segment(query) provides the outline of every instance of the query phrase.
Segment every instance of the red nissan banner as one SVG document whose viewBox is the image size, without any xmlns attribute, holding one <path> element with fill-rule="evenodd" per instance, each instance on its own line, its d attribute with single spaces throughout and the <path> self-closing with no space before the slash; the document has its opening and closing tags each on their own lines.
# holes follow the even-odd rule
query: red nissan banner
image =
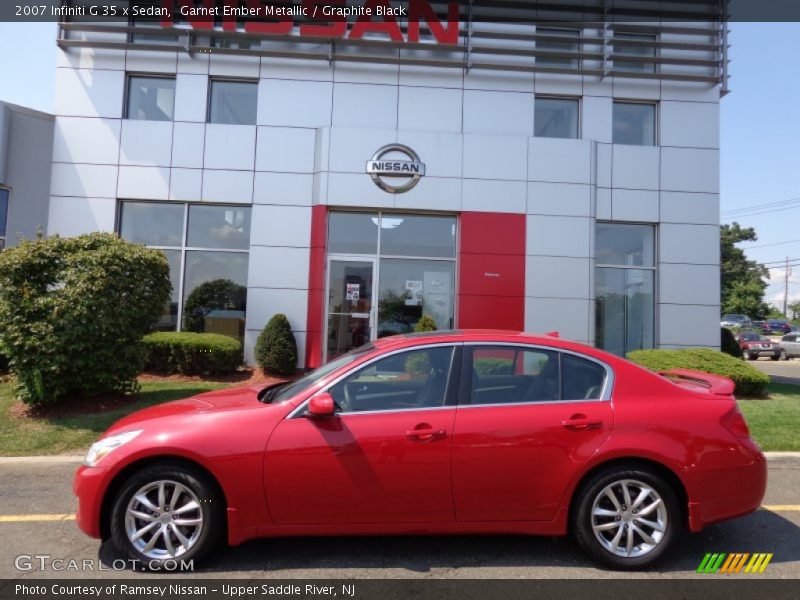
<svg viewBox="0 0 800 600">
<path fill-rule="evenodd" d="M 299 37 L 361 40 L 369 34 L 380 33 L 395 42 L 420 42 L 420 23 L 425 22 L 435 42 L 442 45 L 458 44 L 460 11 L 459 2 L 447 2 L 447 18 L 441 19 L 428 0 L 412 0 L 395 7 L 389 0 L 366 0 L 360 5 L 348 5 L 345 0 L 303 0 L 298 4 L 273 0 L 160 0 L 164 12 L 161 19 L 162 26 L 171 27 L 177 22 L 187 23 L 195 29 L 211 29 L 220 23 L 224 30 L 237 30 L 237 23 L 243 22 L 244 32 L 271 35 L 289 35 L 294 31 L 295 21 L 299 22 Z M 401 27 L 402 22 L 408 23 L 405 36 Z"/>
</svg>

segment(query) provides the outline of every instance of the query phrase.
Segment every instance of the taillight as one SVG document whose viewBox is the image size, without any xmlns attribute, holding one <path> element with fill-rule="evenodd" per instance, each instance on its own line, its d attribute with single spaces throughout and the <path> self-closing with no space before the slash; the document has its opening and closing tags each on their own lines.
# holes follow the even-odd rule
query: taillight
<svg viewBox="0 0 800 600">
<path fill-rule="evenodd" d="M 720 420 L 721 425 L 736 437 L 746 439 L 750 437 L 749 427 L 743 415 L 737 406 L 736 406 L 723 416 Z"/>
</svg>

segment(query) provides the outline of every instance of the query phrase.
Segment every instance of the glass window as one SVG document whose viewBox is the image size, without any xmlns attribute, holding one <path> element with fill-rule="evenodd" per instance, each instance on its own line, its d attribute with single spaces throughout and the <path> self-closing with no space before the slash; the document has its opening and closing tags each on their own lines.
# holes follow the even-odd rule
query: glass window
<svg viewBox="0 0 800 600">
<path fill-rule="evenodd" d="M 537 38 L 535 44 L 536 51 L 561 52 L 578 52 L 580 48 L 580 30 L 570 29 L 561 29 L 537 27 L 536 32 Z M 537 55 L 535 60 L 537 66 L 551 67 L 556 68 L 578 68 L 580 64 L 579 58 L 566 58 L 542 56 Z M 575 38 L 575 42 L 559 40 L 554 41 L 546 39 L 539 39 L 538 36 L 554 36 L 571 38 Z"/>
<path fill-rule="evenodd" d="M 398 214 L 383 214 L 380 219 L 381 233 L 381 254 L 399 256 L 413 256 L 443 258 L 456 258 L 456 221 L 454 217 L 425 216 Z"/>
<path fill-rule="evenodd" d="M 575 99 L 536 97 L 535 102 L 535 115 L 534 120 L 536 137 L 578 139 L 579 107 L 579 101 Z"/>
<path fill-rule="evenodd" d="M 654 266 L 654 227 L 647 225 L 605 223 L 598 223 L 596 230 L 596 264 L 601 265 L 640 266 L 650 267 Z"/>
<path fill-rule="evenodd" d="M 120 205 L 120 235 L 126 240 L 161 249 L 169 262 L 172 294 L 158 325 L 159 329 L 218 333 L 242 340 L 244 331 L 249 240 L 251 213 L 250 207 L 207 205 L 190 205 L 183 203 L 154 203 L 126 201 Z M 193 250 L 188 248 L 204 248 L 204 250 Z"/>
<path fill-rule="evenodd" d="M 121 237 L 131 242 L 154 246 L 181 247 L 183 240 L 184 217 L 185 205 L 178 203 L 154 203 L 124 202 L 122 206 L 121 219 Z"/>
<path fill-rule="evenodd" d="M 453 352 L 453 346 L 442 346 L 430 348 L 423 348 L 391 355 L 376 361 L 344 379 L 329 390 L 340 412 L 382 411 L 390 410 L 419 409 L 444 406 L 445 402 Z"/>
<path fill-rule="evenodd" d="M 651 103 L 615 102 L 613 104 L 613 143 L 620 144 L 651 146 L 656 144 L 655 135 L 656 105 Z"/>
<path fill-rule="evenodd" d="M 596 273 L 596 336 L 597 346 L 622 357 L 634 350 L 650 348 L 654 347 L 654 270 L 619 268 L 597 268 Z"/>
<path fill-rule="evenodd" d="M 515 347 L 487 346 L 477 346 L 472 349 L 471 384 L 470 403 L 480 405 L 556 401 L 560 399 L 560 377 L 559 354 L 553 351 Z"/>
<path fill-rule="evenodd" d="M 222 124 L 255 125 L 256 121 L 258 84 L 254 82 L 224 81 L 212 80 L 209 108 L 208 122 Z"/>
<path fill-rule="evenodd" d="M 218 333 L 242 339 L 244 333 L 247 287 L 248 253 L 201 251 L 186 251 L 186 258 L 184 288 L 183 331 Z"/>
<path fill-rule="evenodd" d="M 650 57 L 655 58 L 657 54 L 657 49 L 651 44 L 657 41 L 657 36 L 652 34 L 614 33 L 614 40 L 639 42 L 631 45 L 625 44 L 614 44 L 614 54 L 638 57 Z M 634 72 L 656 72 L 656 62 L 625 61 L 616 59 L 614 62 L 614 70 Z"/>
<path fill-rule="evenodd" d="M 562 353 L 561 362 L 562 396 L 564 400 L 587 400 L 600 399 L 601 397 L 606 377 L 606 371 L 604 367 L 596 363 L 568 353 Z"/>
<path fill-rule="evenodd" d="M 423 315 L 430 316 L 435 322 L 438 330 L 454 328 L 455 263 L 451 261 L 434 261 L 407 259 L 381 259 L 380 264 L 379 288 L 378 337 L 410 332 Z"/>
<path fill-rule="evenodd" d="M 193 205 L 189 206 L 189 218 L 187 247 L 237 249 L 248 250 L 250 242 L 250 218 L 251 212 L 249 208 L 220 206 Z"/>
<path fill-rule="evenodd" d="M 127 111 L 126 115 L 127 119 L 162 121 L 172 121 L 174 113 L 175 89 L 175 78 L 134 76 L 129 76 L 128 83 Z"/>
<path fill-rule="evenodd" d="M 7 233 L 7 224 L 9 189 L 0 188 L 0 249 L 3 249 L 5 245 Z"/>
<path fill-rule="evenodd" d="M 332 253 L 357 254 L 376 254 L 378 241 L 378 215 L 374 213 L 362 213 L 334 212 L 329 214 L 328 225 L 328 251 Z"/>
</svg>

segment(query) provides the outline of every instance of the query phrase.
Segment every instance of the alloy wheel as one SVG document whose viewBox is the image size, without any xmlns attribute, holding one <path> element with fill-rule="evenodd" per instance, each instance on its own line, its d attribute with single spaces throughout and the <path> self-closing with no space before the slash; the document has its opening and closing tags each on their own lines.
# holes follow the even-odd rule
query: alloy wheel
<svg viewBox="0 0 800 600">
<path fill-rule="evenodd" d="M 160 480 L 144 485 L 134 493 L 129 502 L 125 514 L 125 531 L 130 542 L 137 551 L 151 559 L 160 560 L 178 557 L 189 551 L 197 542 L 202 532 L 204 524 L 202 508 L 196 494 L 186 486 L 176 481 Z"/>
<path fill-rule="evenodd" d="M 605 550 L 619 557 L 632 558 L 647 555 L 657 548 L 664 538 L 668 524 L 667 508 L 662 498 L 653 487 L 641 481 L 630 479 L 622 479 L 607 485 L 596 496 L 591 507 L 591 527 L 596 538 Z"/>
</svg>

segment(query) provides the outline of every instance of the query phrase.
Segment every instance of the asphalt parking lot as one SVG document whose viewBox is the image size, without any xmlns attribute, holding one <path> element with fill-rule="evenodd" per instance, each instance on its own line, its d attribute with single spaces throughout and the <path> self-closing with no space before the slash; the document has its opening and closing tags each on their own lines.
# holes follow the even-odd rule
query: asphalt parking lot
<svg viewBox="0 0 800 600">
<path fill-rule="evenodd" d="M 770 375 L 773 381 L 779 383 L 787 383 L 800 385 L 800 359 L 795 358 L 785 361 L 775 361 L 766 358 L 755 361 L 748 361 L 749 364 Z"/>
<path fill-rule="evenodd" d="M 222 548 L 188 577 L 194 578 L 471 578 L 619 578 L 621 574 L 593 567 L 570 539 L 536 538 L 517 536 L 444 536 L 440 537 L 384 537 L 279 539 L 252 541 L 235 548 Z M 49 555 L 49 559 L 77 560 L 82 565 L 85 558 L 109 568 L 118 557 L 110 546 L 84 536 L 70 517 L 77 503 L 71 493 L 71 479 L 78 462 L 67 459 L 30 461 L 0 458 L 0 579 L 103 577 L 127 578 L 145 575 L 128 570 L 68 571 L 40 570 L 34 558 L 30 570 L 16 568 L 17 556 Z M 701 577 L 694 572 L 706 552 L 769 552 L 775 554 L 765 572 L 756 577 L 800 578 L 800 456 L 771 457 L 769 463 L 769 485 L 763 508 L 746 517 L 711 527 L 699 534 L 684 534 L 668 560 L 651 571 L 624 575 L 628 577 L 659 578 Z M 308 501 L 324 502 L 323 496 Z"/>
</svg>

